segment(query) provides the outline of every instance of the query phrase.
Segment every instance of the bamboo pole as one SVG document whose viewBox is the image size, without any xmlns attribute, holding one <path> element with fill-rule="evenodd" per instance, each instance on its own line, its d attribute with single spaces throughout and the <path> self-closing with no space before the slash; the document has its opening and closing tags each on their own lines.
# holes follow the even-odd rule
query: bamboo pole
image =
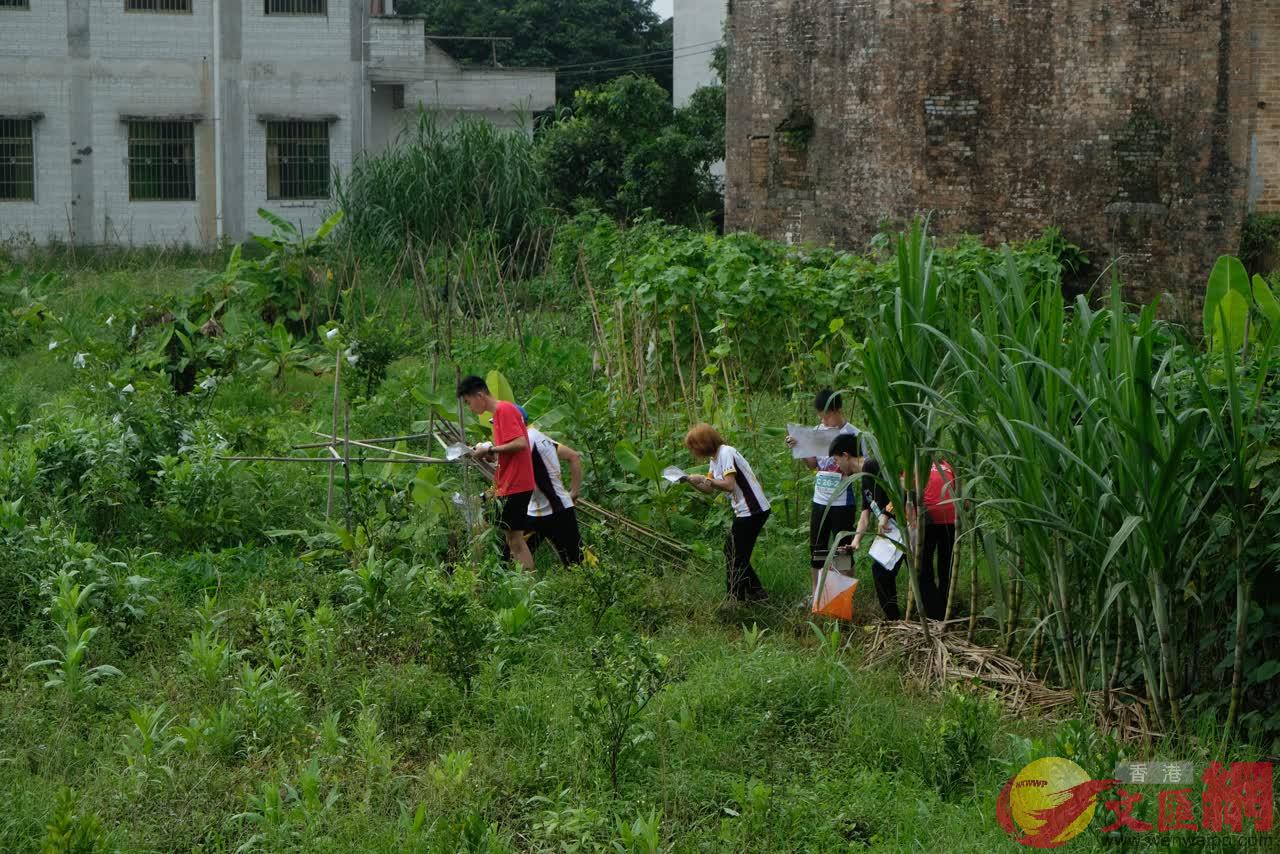
<svg viewBox="0 0 1280 854">
<path fill-rule="evenodd" d="M 351 440 L 354 445 L 360 443 L 377 445 L 382 444 L 394 444 L 401 441 L 409 441 L 432 438 L 433 433 L 419 433 L 400 436 L 381 437 L 358 440 Z M 296 450 L 311 449 L 328 447 L 334 441 L 331 437 L 331 441 L 293 445 L 291 449 Z M 311 431 L 314 435 L 321 436 L 330 436 L 318 431 Z"/>
<path fill-rule="evenodd" d="M 448 463 L 452 461 L 397 450 L 393 448 L 383 448 L 366 441 L 354 440 L 347 438 L 340 440 L 334 436 L 333 441 L 373 450 L 379 451 L 418 462 L 429 463 Z M 314 435 L 322 436 L 326 435 L 317 431 L 312 431 Z"/>
<path fill-rule="evenodd" d="M 343 458 L 339 455 L 336 459 L 332 457 L 301 457 L 279 456 L 232 456 L 217 456 L 218 461 L 276 462 L 323 463 L 331 466 L 342 464 Z M 351 458 L 359 464 L 380 463 L 426 465 L 435 464 L 452 465 L 450 461 L 425 458 L 413 459 L 373 457 L 357 457 Z"/>
<path fill-rule="evenodd" d="M 338 346 L 335 364 L 335 368 L 332 419 L 332 432 L 336 435 L 338 427 L 338 419 L 341 376 L 342 348 Z M 331 517 L 333 509 L 335 478 L 336 473 L 331 463 L 328 476 L 325 520 Z"/>
</svg>

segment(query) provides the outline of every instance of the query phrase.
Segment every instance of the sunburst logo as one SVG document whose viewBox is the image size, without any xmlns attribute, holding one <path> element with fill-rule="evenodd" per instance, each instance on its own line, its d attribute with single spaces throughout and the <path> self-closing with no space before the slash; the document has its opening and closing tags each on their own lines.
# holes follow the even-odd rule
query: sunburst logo
<svg viewBox="0 0 1280 854">
<path fill-rule="evenodd" d="M 1046 757 L 1030 763 L 1004 785 L 997 799 L 997 819 L 1001 827 L 1016 841 L 1025 846 L 1039 848 L 1057 848 L 1079 835 L 1088 827 L 1096 811 L 1098 794 L 1115 785 L 1116 780 L 1092 780 L 1080 766 L 1068 760 L 1056 757 Z"/>
</svg>

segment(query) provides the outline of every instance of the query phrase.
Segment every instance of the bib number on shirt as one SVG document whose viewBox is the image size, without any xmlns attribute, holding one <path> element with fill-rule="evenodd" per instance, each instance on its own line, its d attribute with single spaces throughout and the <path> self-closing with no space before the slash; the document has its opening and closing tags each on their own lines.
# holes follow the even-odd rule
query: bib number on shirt
<svg viewBox="0 0 1280 854">
<path fill-rule="evenodd" d="M 828 491 L 834 491 L 840 484 L 842 477 L 838 472 L 824 472 L 817 472 L 816 479 L 816 485 L 819 490 Z"/>
</svg>

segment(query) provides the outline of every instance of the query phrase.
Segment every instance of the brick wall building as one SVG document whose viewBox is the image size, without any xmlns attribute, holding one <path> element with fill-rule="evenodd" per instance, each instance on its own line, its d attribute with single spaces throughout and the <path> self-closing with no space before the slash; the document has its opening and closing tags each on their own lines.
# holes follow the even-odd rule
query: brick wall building
<svg viewBox="0 0 1280 854">
<path fill-rule="evenodd" d="M 1246 210 L 1280 209 L 1280 0 L 732 0 L 728 22 L 730 53 L 727 116 L 727 226 L 785 239 L 859 247 L 887 221 L 896 223 L 929 212 L 936 233 L 976 232 L 993 241 L 1022 238 L 1053 224 L 1090 250 L 1100 267 L 1117 257 L 1133 298 L 1169 293 L 1168 312 L 1191 311 L 1217 254 L 1235 249 Z"/>
<path fill-rule="evenodd" d="M 421 20 L 383 14 L 392 4 L 365 0 L 0 0 L 0 242 L 162 245 L 205 245 L 270 229 L 256 214 L 265 207 L 310 231 L 332 206 L 333 177 L 348 173 L 357 155 L 387 146 L 418 103 L 452 116 L 471 112 L 511 125 L 515 116 L 554 105 L 555 72 L 514 69 L 462 69 L 427 37 Z"/>
</svg>

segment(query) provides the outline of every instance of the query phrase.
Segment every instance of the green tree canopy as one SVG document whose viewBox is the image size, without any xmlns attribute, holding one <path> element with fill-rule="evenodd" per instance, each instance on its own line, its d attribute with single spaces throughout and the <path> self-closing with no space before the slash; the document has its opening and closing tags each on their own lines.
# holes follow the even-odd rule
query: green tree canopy
<svg viewBox="0 0 1280 854">
<path fill-rule="evenodd" d="M 508 66 L 552 67 L 561 69 L 557 87 L 558 100 L 566 104 L 576 89 L 634 70 L 651 75 L 670 92 L 672 32 L 669 22 L 661 22 L 652 8 L 652 0 L 399 0 L 397 12 L 424 16 L 428 34 L 467 36 L 510 36 L 514 41 L 497 46 L 497 61 Z M 445 42 L 448 51 L 461 60 L 480 63 L 491 61 L 491 46 L 484 42 Z"/>
<path fill-rule="evenodd" d="M 702 90 L 686 109 L 674 110 L 667 92 L 650 78 L 631 75 L 576 92 L 571 110 L 539 134 L 539 154 L 555 202 L 565 209 L 586 204 L 625 220 L 648 208 L 671 222 L 690 222 L 717 218 L 723 208 L 719 188 L 708 167 L 724 155 L 723 90 L 717 87 Z"/>
</svg>

